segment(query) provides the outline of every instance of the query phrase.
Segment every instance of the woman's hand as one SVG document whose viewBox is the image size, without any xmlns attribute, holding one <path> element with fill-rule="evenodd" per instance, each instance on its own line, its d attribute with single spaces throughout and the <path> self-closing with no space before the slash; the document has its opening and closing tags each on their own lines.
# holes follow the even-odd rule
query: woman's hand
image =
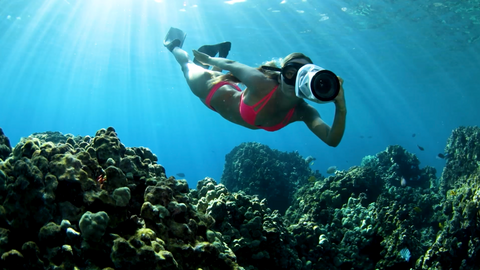
<svg viewBox="0 0 480 270">
<path fill-rule="evenodd" d="M 344 95 L 343 82 L 344 82 L 342 78 L 340 77 L 338 77 L 340 84 L 340 88 L 339 92 L 337 96 L 334 100 L 335 105 L 340 106 L 346 107 L 346 104 Z"/>
<path fill-rule="evenodd" d="M 193 54 L 196 60 L 200 62 L 205 65 L 211 65 L 210 63 L 211 57 L 208 55 L 204 53 L 200 52 L 196 50 L 193 50 Z"/>
</svg>

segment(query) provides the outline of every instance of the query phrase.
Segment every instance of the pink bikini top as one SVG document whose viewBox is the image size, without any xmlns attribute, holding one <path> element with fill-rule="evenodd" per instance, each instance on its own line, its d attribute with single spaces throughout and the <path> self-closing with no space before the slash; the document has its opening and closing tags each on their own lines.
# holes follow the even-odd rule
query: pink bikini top
<svg viewBox="0 0 480 270">
<path fill-rule="evenodd" d="M 286 126 L 289 122 L 295 110 L 295 107 L 289 110 L 285 118 L 278 124 L 274 126 L 268 127 L 261 126 L 255 125 L 256 116 L 260 112 L 270 99 L 271 97 L 277 89 L 278 84 L 273 90 L 255 104 L 251 106 L 247 105 L 243 102 L 244 98 L 244 91 L 242 94 L 240 104 L 240 114 L 243 120 L 249 124 L 268 131 L 276 131 Z M 260 105 L 258 109 L 255 108 Z"/>
</svg>

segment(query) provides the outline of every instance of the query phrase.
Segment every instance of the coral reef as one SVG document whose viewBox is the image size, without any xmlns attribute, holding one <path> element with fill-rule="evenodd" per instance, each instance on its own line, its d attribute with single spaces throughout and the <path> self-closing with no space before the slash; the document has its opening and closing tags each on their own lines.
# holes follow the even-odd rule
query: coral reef
<svg viewBox="0 0 480 270">
<path fill-rule="evenodd" d="M 0 161 L 3 160 L 5 160 L 10 154 L 12 150 L 11 147 L 9 139 L 7 138 L 3 132 L 3 131 L 0 127 Z"/>
<path fill-rule="evenodd" d="M 354 166 L 325 178 L 309 169 L 308 162 L 296 153 L 284 153 L 256 143 L 241 144 L 228 155 L 222 184 L 208 177 L 199 181 L 195 189 L 189 189 L 186 181 L 166 176 L 165 169 L 156 163 L 158 158 L 146 147 L 124 147 L 113 128 L 98 130 L 94 137 L 66 135 L 57 132 L 37 133 L 22 139 L 12 150 L 8 140 L 0 129 L 0 269 L 227 269 L 476 269 L 480 268 L 480 127 L 462 127 L 453 131 L 445 149 L 447 163 L 440 178 L 436 178 L 436 170 L 427 166 L 421 169 L 419 160 L 400 146 L 390 146 L 376 155 L 365 157 L 360 166 Z"/>
<path fill-rule="evenodd" d="M 2 269 L 112 268 L 124 269 L 242 269 L 237 263 L 235 255 L 226 244 L 211 237 L 212 218 L 196 211 L 189 201 L 189 189 L 186 181 L 166 177 L 164 168 L 156 163 L 157 157 L 147 148 L 129 148 L 122 144 L 113 128 L 99 130 L 94 137 L 63 135 L 57 132 L 37 133 L 22 139 L 0 164 L 0 252 Z M 9 147 L 8 140 L 2 133 L 1 142 Z"/>
<path fill-rule="evenodd" d="M 292 237 L 287 231 L 283 224 L 283 219 L 277 210 L 273 211 L 267 207 L 266 199 L 261 200 L 256 196 L 247 195 L 242 191 L 235 193 L 229 193 L 223 184 L 217 184 L 212 178 L 207 178 L 198 182 L 196 190 L 191 192 L 190 196 L 198 211 L 213 219 L 211 237 L 217 239 L 214 243 L 218 241 L 227 244 L 237 257 L 239 264 L 247 269 L 301 269 L 302 263 L 295 250 L 295 244 Z"/>
<path fill-rule="evenodd" d="M 480 127 L 462 127 L 453 131 L 446 144 L 447 163 L 443 171 L 440 182 L 440 190 L 443 200 L 434 205 L 436 226 L 438 233 L 434 239 L 429 239 L 432 243 L 425 252 L 416 262 L 416 269 L 480 269 L 480 263 L 480 138 Z"/>
<path fill-rule="evenodd" d="M 434 189 L 430 190 L 430 182 L 435 182 L 435 169 L 428 167 L 420 169 L 418 159 L 400 146 L 392 146 L 377 154 L 375 159 L 369 158 L 369 162 L 360 167 L 355 166 L 344 172 L 340 172 L 310 186 L 303 187 L 296 195 L 296 199 L 285 215 L 290 224 L 289 228 L 295 236 L 299 250 L 299 256 L 307 259 L 311 264 L 313 269 L 386 269 L 390 267 L 398 267 L 408 263 L 398 258 L 397 250 L 413 244 L 420 240 L 423 223 L 429 221 L 431 214 L 427 212 L 429 205 L 436 196 Z M 399 183 L 402 177 L 408 179 L 408 185 L 404 187 Z M 371 166 L 372 162 L 376 162 L 375 166 Z"/>
<path fill-rule="evenodd" d="M 102 211 L 95 213 L 88 211 L 83 214 L 79 222 L 79 227 L 81 232 L 81 236 L 88 241 L 96 241 L 100 240 L 103 235 L 104 235 L 109 223 L 109 217 L 107 213 Z"/>
<path fill-rule="evenodd" d="M 243 143 L 236 147 L 227 155 L 221 182 L 230 191 L 235 192 L 241 190 L 250 195 L 257 195 L 262 198 L 266 198 L 270 208 L 279 210 L 283 214 L 290 205 L 296 190 L 308 183 L 309 177 L 313 176 L 317 179 L 321 179 L 324 177 L 318 172 L 313 172 L 309 167 L 309 163 L 296 152 L 287 153 L 272 149 L 265 145 L 258 143 Z"/>
<path fill-rule="evenodd" d="M 292 232 L 296 239 L 300 257 L 310 261 L 313 269 L 478 269 L 480 265 L 478 254 L 480 247 L 479 215 L 480 211 L 480 194 L 479 185 L 480 171 L 477 157 L 480 141 L 480 128 L 474 127 L 455 129 L 447 144 L 446 151 L 448 157 L 447 164 L 440 179 L 435 178 L 435 170 L 428 166 L 420 170 L 418 159 L 399 146 L 391 146 L 376 155 L 365 159 L 362 167 L 353 167 L 345 172 L 341 172 L 311 186 L 306 186 L 297 192 L 295 201 L 285 214 L 289 224 L 288 230 Z"/>
</svg>

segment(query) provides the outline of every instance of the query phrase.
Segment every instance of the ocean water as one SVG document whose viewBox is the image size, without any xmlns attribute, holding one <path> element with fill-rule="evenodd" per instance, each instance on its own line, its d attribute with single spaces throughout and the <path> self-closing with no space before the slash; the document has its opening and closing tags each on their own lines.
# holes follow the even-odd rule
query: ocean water
<svg viewBox="0 0 480 270">
<path fill-rule="evenodd" d="M 428 165 L 437 168 L 439 177 L 445 161 L 435 157 L 443 151 L 451 131 L 460 126 L 479 125 L 479 107 L 480 93 L 477 79 L 480 75 L 480 1 L 364 1 L 248 0 L 244 1 L 102 0 L 6 0 L 1 2 L 0 15 L 0 126 L 14 145 L 22 138 L 35 132 L 56 131 L 78 135 L 93 135 L 101 128 L 114 127 L 125 146 L 146 146 L 156 154 L 169 175 L 184 173 L 191 187 L 195 187 L 197 181 L 208 176 L 220 181 L 225 155 L 242 142 L 259 142 L 282 151 L 297 151 L 302 155 L 316 157 L 312 168 L 324 173 L 331 166 L 346 169 L 361 162 L 362 157 L 375 154 L 394 144 L 400 145 L 418 156 L 422 167 Z M 190 51 L 204 45 L 228 40 L 233 44 L 228 58 L 256 67 L 269 60 L 277 59 L 296 51 L 305 53 L 318 65 L 333 71 L 343 78 L 348 111 L 346 132 L 341 144 L 335 148 L 327 146 L 312 134 L 303 123 L 296 122 L 277 132 L 247 129 L 228 122 L 202 104 L 190 91 L 174 58 L 163 46 L 163 38 L 172 25 L 188 33 L 183 48 Z M 314 104 L 326 122 L 331 124 L 334 116 L 334 106 Z"/>
</svg>

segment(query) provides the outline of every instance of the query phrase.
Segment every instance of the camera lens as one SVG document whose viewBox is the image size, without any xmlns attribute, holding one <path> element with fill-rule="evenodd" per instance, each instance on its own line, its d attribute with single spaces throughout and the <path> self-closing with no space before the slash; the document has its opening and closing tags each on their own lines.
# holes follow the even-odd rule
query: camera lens
<svg viewBox="0 0 480 270">
<path fill-rule="evenodd" d="M 316 73 L 312 78 L 310 87 L 314 96 L 321 101 L 332 101 L 338 95 L 340 87 L 339 81 L 337 77 L 333 72 L 326 70 L 321 70 Z"/>
</svg>

